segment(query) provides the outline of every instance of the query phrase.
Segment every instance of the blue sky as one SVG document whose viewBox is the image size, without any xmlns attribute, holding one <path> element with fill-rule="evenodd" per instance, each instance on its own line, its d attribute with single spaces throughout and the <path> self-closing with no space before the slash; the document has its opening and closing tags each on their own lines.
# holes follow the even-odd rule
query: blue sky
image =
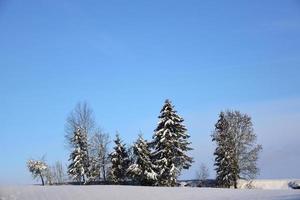
<svg viewBox="0 0 300 200">
<path fill-rule="evenodd" d="M 202 162 L 208 163 L 213 178 L 213 146 L 210 136 L 219 111 L 226 109 L 238 109 L 252 116 L 258 140 L 264 147 L 259 164 L 261 171 L 259 178 L 300 178 L 299 166 L 300 120 L 300 1 L 295 1 L 116 1 L 76 1 L 66 0 L 40 1 L 0 0 L 0 119 L 1 123 L 0 136 L 0 183 L 33 183 L 26 169 L 26 160 L 31 157 L 39 157 L 46 153 L 48 163 L 60 160 L 67 164 L 68 151 L 64 146 L 64 125 L 67 115 L 79 101 L 87 101 L 93 108 L 98 124 L 113 137 L 118 130 L 126 143 L 130 143 L 134 141 L 141 130 L 146 138 L 150 139 L 157 123 L 157 117 L 165 99 L 170 98 L 181 116 L 185 118 L 194 148 L 192 154 L 196 161 L 191 169 L 183 174 L 182 178 L 193 178 L 198 165 Z"/>
</svg>

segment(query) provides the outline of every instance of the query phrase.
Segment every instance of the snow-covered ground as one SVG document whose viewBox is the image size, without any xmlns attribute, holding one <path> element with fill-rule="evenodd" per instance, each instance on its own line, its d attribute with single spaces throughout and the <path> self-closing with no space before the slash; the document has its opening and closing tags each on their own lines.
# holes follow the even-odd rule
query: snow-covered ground
<svg viewBox="0 0 300 200">
<path fill-rule="evenodd" d="M 0 186 L 0 200 L 97 200 L 128 200 L 190 200 L 247 200 L 300 200 L 300 190 L 261 190 L 253 189 L 249 190 L 237 189 L 200 188 L 192 187 L 153 187 L 131 186 L 117 186 L 103 185 L 77 186 L 67 185 L 63 186 Z"/>
<path fill-rule="evenodd" d="M 275 179 L 273 180 L 269 179 L 263 180 L 265 179 L 255 179 L 257 180 L 252 180 L 248 181 L 244 180 L 239 180 L 238 183 L 238 188 L 245 189 L 251 188 L 256 189 L 292 189 L 292 187 L 297 186 L 299 185 L 300 188 L 300 182 L 299 178 L 298 180 L 294 179 Z"/>
</svg>

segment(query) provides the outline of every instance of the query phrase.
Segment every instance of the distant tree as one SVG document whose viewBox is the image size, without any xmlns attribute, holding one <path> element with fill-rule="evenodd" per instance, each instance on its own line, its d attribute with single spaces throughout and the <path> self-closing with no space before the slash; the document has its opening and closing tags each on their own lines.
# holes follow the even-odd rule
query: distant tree
<svg viewBox="0 0 300 200">
<path fill-rule="evenodd" d="M 127 171 L 134 181 L 141 185 L 154 185 L 157 179 L 157 173 L 155 172 L 155 168 L 156 168 L 152 162 L 150 148 L 147 142 L 148 141 L 145 141 L 141 135 L 140 135 L 138 139 L 133 146 L 133 152 L 135 156 L 133 157 L 135 158 L 133 162 L 130 166 Z"/>
<path fill-rule="evenodd" d="M 203 163 L 201 163 L 199 170 L 197 174 L 197 178 L 201 181 L 205 181 L 209 176 L 209 171 L 207 166 Z"/>
<path fill-rule="evenodd" d="M 251 119 L 251 117 L 246 114 L 243 114 L 238 111 L 226 111 L 226 118 L 229 123 L 230 131 L 233 135 L 237 158 L 238 158 L 238 163 L 240 174 L 239 173 L 240 178 L 245 179 L 251 179 L 255 178 L 258 173 L 259 175 L 259 169 L 257 165 L 257 162 L 259 154 L 262 150 L 262 145 L 256 144 L 257 137 L 253 129 L 253 125 Z"/>
<path fill-rule="evenodd" d="M 87 102 L 79 102 L 71 112 L 67 118 L 65 126 L 65 128 L 66 136 L 65 134 L 66 141 L 69 147 L 72 148 L 74 147 L 74 143 L 72 141 L 74 134 L 74 132 L 76 132 L 78 128 L 81 128 L 84 133 L 88 135 L 85 137 L 87 137 L 92 134 L 95 130 L 96 124 L 92 108 L 89 106 Z"/>
<path fill-rule="evenodd" d="M 115 139 L 114 142 L 115 143 L 114 150 L 110 155 L 111 164 L 110 173 L 110 179 L 113 183 L 118 184 L 123 184 L 126 179 L 127 170 L 129 166 L 130 162 L 127 150 L 125 146 L 125 144 L 123 144 L 119 136 L 119 134 L 117 134 Z"/>
<path fill-rule="evenodd" d="M 110 144 L 109 134 L 105 133 L 104 133 L 100 130 L 99 130 L 91 137 L 90 142 L 90 150 L 91 178 L 92 176 L 94 180 L 101 180 L 101 176 L 102 177 L 103 181 L 107 182 L 106 176 L 107 178 L 107 170 L 109 162 L 110 162 L 108 150 L 109 142 Z"/>
<path fill-rule="evenodd" d="M 88 150 L 87 135 L 84 131 L 84 129 L 78 128 L 77 129 L 74 133 L 73 138 L 71 138 L 71 141 L 73 145 L 73 151 L 70 156 L 69 161 L 70 159 L 71 163 L 68 167 L 68 174 L 75 180 L 81 182 L 82 181 L 86 184 L 88 180 L 88 176 L 89 164 Z"/>
<path fill-rule="evenodd" d="M 153 161 L 157 168 L 158 179 L 157 184 L 164 186 L 175 186 L 176 184 L 177 178 L 180 173 L 182 169 L 188 169 L 193 161 L 193 159 L 187 155 L 187 151 L 192 150 L 190 147 L 190 142 L 188 142 L 189 135 L 187 134 L 187 130 L 183 124 L 182 124 L 184 120 L 177 113 L 174 109 L 174 107 L 169 100 L 166 100 L 164 105 L 161 110 L 159 118 L 159 122 L 154 134 L 153 139 L 152 145 L 154 149 L 153 155 Z"/>
<path fill-rule="evenodd" d="M 240 178 L 256 177 L 254 176 L 259 172 L 256 163 L 258 158 L 258 154 L 262 149 L 261 145 L 256 145 L 256 135 L 254 134 L 251 119 L 248 115 L 242 114 L 238 111 L 228 111 L 220 113 L 219 119 L 215 126 L 215 130 L 212 136 L 212 140 L 216 142 L 217 146 L 214 153 L 215 157 L 215 163 L 217 174 L 217 181 L 220 186 L 227 187 L 234 186 L 236 189 L 237 185 L 237 180 Z"/>
<path fill-rule="evenodd" d="M 46 184 L 50 185 L 54 184 L 54 175 L 52 169 L 52 167 L 48 165 L 46 170 L 45 171 Z"/>
<path fill-rule="evenodd" d="M 40 178 L 43 186 L 44 185 L 45 185 L 44 179 L 47 171 L 46 171 L 48 167 L 47 166 L 43 159 L 41 160 L 33 160 L 31 159 L 27 161 L 27 165 L 28 169 L 31 173 L 34 179 Z"/>
<path fill-rule="evenodd" d="M 63 184 L 65 182 L 66 178 L 66 176 L 63 165 L 62 164 L 60 161 L 56 161 L 54 165 L 48 167 L 47 174 L 47 178 L 48 184 Z"/>
</svg>

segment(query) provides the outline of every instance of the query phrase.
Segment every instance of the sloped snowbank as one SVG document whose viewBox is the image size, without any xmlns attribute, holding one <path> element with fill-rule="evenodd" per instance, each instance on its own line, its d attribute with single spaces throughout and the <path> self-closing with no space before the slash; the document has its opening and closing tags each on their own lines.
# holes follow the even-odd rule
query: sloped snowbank
<svg viewBox="0 0 300 200">
<path fill-rule="evenodd" d="M 238 183 L 238 188 L 242 189 L 246 189 L 250 188 L 255 189 L 277 189 L 293 189 L 293 187 L 295 187 L 299 184 L 300 187 L 300 180 L 288 179 L 275 179 L 273 180 L 269 179 L 263 180 L 265 179 L 256 179 L 254 180 L 247 181 L 245 180 L 239 180 Z"/>
<path fill-rule="evenodd" d="M 26 186 L 8 187 L 10 186 L 0 187 L 0 200 L 97 200 L 101 199 L 106 200 L 203 200 L 245 200 L 300 200 L 300 190 L 249 190 L 229 189 L 185 187 L 153 187 L 131 186 L 116 186 L 102 185 L 76 186 L 66 185 L 64 186 Z"/>
</svg>

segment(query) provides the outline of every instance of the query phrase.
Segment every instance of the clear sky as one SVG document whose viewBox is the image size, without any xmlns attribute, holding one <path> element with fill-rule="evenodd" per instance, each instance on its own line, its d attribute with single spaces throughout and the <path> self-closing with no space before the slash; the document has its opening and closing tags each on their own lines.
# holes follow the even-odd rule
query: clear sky
<svg viewBox="0 0 300 200">
<path fill-rule="evenodd" d="M 26 167 L 26 160 L 31 157 L 37 158 L 45 154 L 49 163 L 59 160 L 68 164 L 68 151 L 64 146 L 64 124 L 67 116 L 77 102 L 86 100 L 93 108 L 98 124 L 113 137 L 118 130 L 125 142 L 131 144 L 142 130 L 146 139 L 150 139 L 157 123 L 157 117 L 165 99 L 170 98 L 185 121 L 193 143 L 195 162 L 192 168 L 183 174 L 182 178 L 194 178 L 197 167 L 202 161 L 209 166 L 213 178 L 213 146 L 210 136 L 220 111 L 226 109 L 237 109 L 252 116 L 255 130 L 258 136 L 258 141 L 264 148 L 259 164 L 261 171 L 259 178 L 300 178 L 300 156 L 299 152 L 300 132 L 300 2 L 295 0 L 245 1 L 142 1 L 103 1 L 43 0 L 37 1 L 25 0 L 0 0 L 0 170 L 0 183 L 33 183 Z"/>
</svg>

